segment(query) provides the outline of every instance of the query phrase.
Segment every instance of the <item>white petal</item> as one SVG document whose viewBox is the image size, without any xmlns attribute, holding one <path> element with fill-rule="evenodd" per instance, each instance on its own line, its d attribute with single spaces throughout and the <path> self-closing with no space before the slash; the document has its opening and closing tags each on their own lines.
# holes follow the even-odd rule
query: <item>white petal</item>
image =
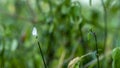
<svg viewBox="0 0 120 68">
<path fill-rule="evenodd" d="M 33 36 L 37 36 L 37 31 L 36 27 L 33 27 L 32 34 Z"/>
</svg>

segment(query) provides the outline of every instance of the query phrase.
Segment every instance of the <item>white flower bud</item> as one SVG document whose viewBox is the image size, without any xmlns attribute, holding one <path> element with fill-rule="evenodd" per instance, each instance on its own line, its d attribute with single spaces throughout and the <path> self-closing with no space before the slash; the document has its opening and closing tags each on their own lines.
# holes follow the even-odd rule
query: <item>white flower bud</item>
<svg viewBox="0 0 120 68">
<path fill-rule="evenodd" d="M 33 27 L 32 34 L 33 36 L 37 36 L 37 31 L 36 27 Z"/>
</svg>

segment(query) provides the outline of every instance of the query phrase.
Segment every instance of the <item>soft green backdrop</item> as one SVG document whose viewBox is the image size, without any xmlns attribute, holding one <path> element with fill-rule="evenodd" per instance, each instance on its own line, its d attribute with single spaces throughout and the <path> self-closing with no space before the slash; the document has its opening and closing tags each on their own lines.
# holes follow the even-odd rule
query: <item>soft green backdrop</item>
<svg viewBox="0 0 120 68">
<path fill-rule="evenodd" d="M 119 25 L 120 27 L 120 0 L 104 0 L 105 7 L 104 9 L 102 4 L 101 4 L 101 0 L 99 0 L 100 3 L 96 4 L 95 0 L 91 0 L 91 2 L 88 0 L 88 4 L 83 3 L 82 0 L 78 1 L 64 0 L 0 0 L 0 63 L 1 67 L 8 68 L 43 68 L 44 66 L 42 60 L 36 40 L 32 35 L 32 31 L 33 27 L 36 27 L 38 31 L 39 41 L 42 44 L 41 47 L 45 57 L 46 63 L 47 61 L 48 68 L 67 68 L 68 63 L 74 58 L 78 56 L 80 57 L 81 56 L 90 52 L 96 51 L 95 50 L 95 44 L 94 37 L 91 35 L 89 30 L 92 28 L 95 33 L 96 33 L 98 42 L 97 42 L 100 52 L 100 56 L 103 56 L 104 48 L 105 34 L 105 23 L 104 19 L 106 18 L 107 22 L 107 29 L 106 47 L 105 52 L 107 53 L 111 53 L 113 48 L 119 46 L 120 44 L 119 40 L 120 36 Z M 90 56 L 88 56 L 84 59 L 80 65 L 80 67 L 84 67 L 88 64 L 90 68 L 91 67 L 96 67 L 98 65 L 93 63 L 89 65 L 91 61 L 96 59 L 95 55 L 94 54 Z M 112 66 L 112 60 L 111 55 L 107 54 L 106 60 L 101 60 L 100 63 L 102 68 L 111 68 Z M 108 12 L 104 13 L 105 8 Z M 103 62 L 107 62 L 105 66 Z M 104 15 L 107 14 L 107 16 Z"/>
</svg>

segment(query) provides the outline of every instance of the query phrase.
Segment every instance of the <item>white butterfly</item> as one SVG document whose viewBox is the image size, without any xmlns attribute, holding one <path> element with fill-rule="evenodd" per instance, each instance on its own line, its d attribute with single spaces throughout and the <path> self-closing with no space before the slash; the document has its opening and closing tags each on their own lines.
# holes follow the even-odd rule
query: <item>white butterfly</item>
<svg viewBox="0 0 120 68">
<path fill-rule="evenodd" d="M 33 36 L 37 36 L 37 31 L 36 27 L 33 27 L 32 34 Z"/>
</svg>

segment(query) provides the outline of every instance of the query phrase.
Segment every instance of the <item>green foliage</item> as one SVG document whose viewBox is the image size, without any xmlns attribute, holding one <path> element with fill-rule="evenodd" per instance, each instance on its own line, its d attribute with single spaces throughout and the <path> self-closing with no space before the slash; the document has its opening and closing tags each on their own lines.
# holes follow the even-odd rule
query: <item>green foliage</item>
<svg viewBox="0 0 120 68">
<path fill-rule="evenodd" d="M 120 66 L 120 48 L 118 47 L 114 49 L 112 53 L 113 62 L 112 63 L 113 68 L 119 68 Z"/>
<path fill-rule="evenodd" d="M 74 68 L 79 68 L 79 63 L 77 63 Z"/>
</svg>

